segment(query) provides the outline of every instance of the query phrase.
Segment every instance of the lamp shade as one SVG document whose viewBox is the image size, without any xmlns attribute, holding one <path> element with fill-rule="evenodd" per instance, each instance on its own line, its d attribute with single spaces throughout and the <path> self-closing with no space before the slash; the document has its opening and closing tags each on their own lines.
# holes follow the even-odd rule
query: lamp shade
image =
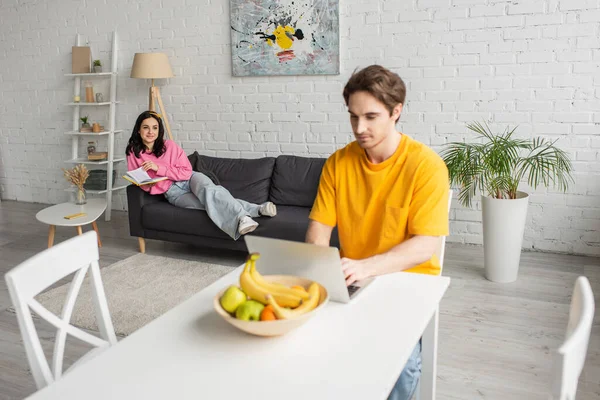
<svg viewBox="0 0 600 400">
<path fill-rule="evenodd" d="M 135 53 L 130 76 L 131 78 L 154 79 L 169 78 L 174 76 L 168 59 L 166 54 L 162 53 Z"/>
</svg>

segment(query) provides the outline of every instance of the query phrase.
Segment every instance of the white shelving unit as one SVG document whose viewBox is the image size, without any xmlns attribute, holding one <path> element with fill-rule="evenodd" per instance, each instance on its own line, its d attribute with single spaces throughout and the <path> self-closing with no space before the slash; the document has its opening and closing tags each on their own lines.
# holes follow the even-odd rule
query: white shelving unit
<svg viewBox="0 0 600 400">
<path fill-rule="evenodd" d="M 71 102 L 66 104 L 73 107 L 73 119 L 72 130 L 64 133 L 72 138 L 72 158 L 64 162 L 74 164 L 101 165 L 106 167 L 107 180 L 107 185 L 105 190 L 85 190 L 89 194 L 100 195 L 102 194 L 106 196 L 107 207 L 105 213 L 105 220 L 109 222 L 111 218 L 112 192 L 126 188 L 127 184 L 115 186 L 112 178 L 115 165 L 114 164 L 125 161 L 124 157 L 114 158 L 114 135 L 124 131 L 115 129 L 115 120 L 116 106 L 119 102 L 116 99 L 117 67 L 117 56 L 118 52 L 117 41 L 117 32 L 114 30 L 112 39 L 111 60 L 110 72 L 90 73 L 76 73 L 64 74 L 66 76 L 75 78 L 73 96 L 81 96 L 81 79 L 110 79 L 110 92 L 109 101 L 95 103 L 77 102 Z M 97 133 L 87 133 L 79 132 L 80 112 L 81 107 L 105 107 L 108 106 L 109 118 L 108 130 Z M 107 151 L 108 155 L 107 160 L 101 161 L 91 161 L 79 155 L 79 139 L 84 138 L 99 137 L 107 137 Z M 81 38 L 79 33 L 76 38 L 76 46 L 80 46 Z"/>
</svg>

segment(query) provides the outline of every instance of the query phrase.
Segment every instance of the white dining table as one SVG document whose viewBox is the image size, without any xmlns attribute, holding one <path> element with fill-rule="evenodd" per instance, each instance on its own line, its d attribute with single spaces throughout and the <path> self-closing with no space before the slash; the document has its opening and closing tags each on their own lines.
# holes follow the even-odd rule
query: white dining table
<svg viewBox="0 0 600 400">
<path fill-rule="evenodd" d="M 421 400 L 435 398 L 435 354 L 437 335 L 437 307 L 450 282 L 450 278 L 408 273 L 396 273 L 379 277 L 349 304 L 330 302 L 305 324 L 283 336 L 267 338 L 244 333 L 222 319 L 213 308 L 213 297 L 223 288 L 238 281 L 242 265 L 101 354 L 72 370 L 58 381 L 32 395 L 30 399 L 87 399 L 228 399 L 292 400 L 321 399 L 386 399 L 418 340 L 423 336 L 423 374 L 421 378 Z"/>
</svg>

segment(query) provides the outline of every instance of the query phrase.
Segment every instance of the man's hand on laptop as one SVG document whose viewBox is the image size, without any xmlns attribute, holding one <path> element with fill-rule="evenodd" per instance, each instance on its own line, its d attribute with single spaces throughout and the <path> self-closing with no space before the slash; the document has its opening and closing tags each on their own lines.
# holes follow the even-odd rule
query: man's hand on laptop
<svg viewBox="0 0 600 400">
<path fill-rule="evenodd" d="M 344 273 L 346 280 L 346 285 L 349 286 L 356 282 L 357 282 L 375 275 L 375 270 L 374 266 L 369 258 L 360 260 L 356 260 L 345 257 L 341 259 L 342 269 Z"/>
</svg>

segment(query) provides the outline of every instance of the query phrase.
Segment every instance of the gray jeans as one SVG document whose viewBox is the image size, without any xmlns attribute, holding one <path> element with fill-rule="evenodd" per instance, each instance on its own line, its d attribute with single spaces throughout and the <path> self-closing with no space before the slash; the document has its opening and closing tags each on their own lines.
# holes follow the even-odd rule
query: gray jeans
<svg viewBox="0 0 600 400">
<path fill-rule="evenodd" d="M 245 216 L 258 217 L 259 213 L 260 205 L 250 203 L 240 199 L 235 199 L 228 190 L 222 186 L 214 184 L 212 180 L 202 173 L 194 172 L 188 181 L 178 181 L 174 182 L 167 192 L 164 194 L 168 202 L 178 207 L 205 210 L 212 221 L 223 231 L 236 240 L 240 237 L 238 230 L 238 225 L 241 218 Z"/>
</svg>

